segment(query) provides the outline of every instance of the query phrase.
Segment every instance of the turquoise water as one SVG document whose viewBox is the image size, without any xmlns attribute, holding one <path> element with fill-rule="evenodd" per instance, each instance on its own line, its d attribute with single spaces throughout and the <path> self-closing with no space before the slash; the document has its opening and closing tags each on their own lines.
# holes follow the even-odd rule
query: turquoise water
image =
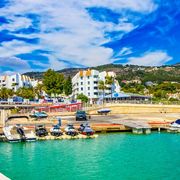
<svg viewBox="0 0 180 180">
<path fill-rule="evenodd" d="M 99 137 L 94 139 L 84 139 L 74 140 L 40 141 L 33 143 L 16 143 L 12 144 L 8 143 L 0 143 L 0 171 L 12 179 L 19 180 L 51 180 L 62 179 L 83 180 L 88 179 L 92 180 L 96 179 L 131 180 L 175 180 L 180 178 L 180 134 L 157 133 L 153 133 L 149 135 L 135 135 L 128 133 L 112 133 L 114 134 L 99 135 Z"/>
</svg>

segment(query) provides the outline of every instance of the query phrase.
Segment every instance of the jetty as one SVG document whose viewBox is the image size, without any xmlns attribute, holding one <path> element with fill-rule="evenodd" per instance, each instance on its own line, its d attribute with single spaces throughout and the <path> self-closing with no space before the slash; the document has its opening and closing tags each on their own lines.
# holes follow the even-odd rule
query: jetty
<svg viewBox="0 0 180 180">
<path fill-rule="evenodd" d="M 132 132 L 136 134 L 140 134 L 144 133 L 147 134 L 151 133 L 151 128 L 152 128 L 148 123 L 141 121 L 124 120 L 123 120 L 114 120 L 116 121 L 111 121 L 112 123 L 117 124 L 123 125 L 128 128 L 132 129 Z"/>
</svg>

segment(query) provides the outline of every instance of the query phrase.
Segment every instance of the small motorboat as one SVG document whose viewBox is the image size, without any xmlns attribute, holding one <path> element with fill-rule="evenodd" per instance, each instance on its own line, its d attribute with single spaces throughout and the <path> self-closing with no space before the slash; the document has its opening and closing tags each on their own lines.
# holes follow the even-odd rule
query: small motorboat
<svg viewBox="0 0 180 180">
<path fill-rule="evenodd" d="M 11 126 L 7 126 L 3 127 L 3 131 L 5 136 L 9 143 L 10 142 L 21 142 L 21 137 L 19 133 L 17 131 L 17 127 L 13 125 L 9 125 Z"/>
<path fill-rule="evenodd" d="M 68 124 L 66 128 L 65 127 L 65 131 L 66 135 L 74 136 L 78 135 L 78 132 L 77 131 L 72 124 Z"/>
<path fill-rule="evenodd" d="M 177 119 L 177 120 L 171 123 L 170 126 L 170 127 L 175 128 L 180 128 L 180 119 Z"/>
<path fill-rule="evenodd" d="M 37 125 L 35 128 L 35 130 L 36 136 L 43 137 L 47 136 L 48 134 L 48 133 L 44 125 Z"/>
<path fill-rule="evenodd" d="M 47 118 L 48 117 L 47 113 L 42 111 L 43 112 L 35 112 L 29 115 L 31 118 L 38 118 L 36 119 Z"/>
<path fill-rule="evenodd" d="M 23 126 L 18 124 L 16 125 L 7 125 L 7 122 L 15 118 L 25 118 L 29 119 L 28 118 L 27 116 L 12 116 L 8 117 L 5 121 L 5 126 L 3 127 L 3 131 L 5 136 L 9 142 L 15 142 L 28 141 L 32 141 L 36 140 L 36 139 L 35 135 L 33 131 L 25 130 L 25 128 L 21 127 Z"/>
<path fill-rule="evenodd" d="M 100 114 L 103 115 L 103 114 L 106 115 L 112 111 L 109 109 L 101 109 L 97 111 L 99 115 Z"/>
<path fill-rule="evenodd" d="M 23 125 L 16 125 L 17 129 L 17 131 L 20 135 L 21 139 L 21 141 L 25 141 L 29 142 L 36 141 L 36 137 L 34 132 L 31 130 L 22 126 Z"/>
<path fill-rule="evenodd" d="M 94 134 L 94 132 L 92 128 L 91 128 L 89 124 L 87 124 L 83 125 L 85 124 L 81 124 L 78 130 L 79 130 L 80 133 L 84 135 L 90 136 Z"/>
<path fill-rule="evenodd" d="M 50 129 L 50 133 L 52 136 L 56 136 L 57 137 L 63 135 L 63 133 L 61 129 L 60 130 L 60 126 L 56 125 L 54 126 Z"/>
</svg>

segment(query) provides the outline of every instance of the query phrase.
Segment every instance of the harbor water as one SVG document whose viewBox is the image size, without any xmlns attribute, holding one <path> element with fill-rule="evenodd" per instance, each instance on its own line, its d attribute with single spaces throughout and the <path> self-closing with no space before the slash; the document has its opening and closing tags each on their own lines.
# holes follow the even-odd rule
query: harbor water
<svg viewBox="0 0 180 180">
<path fill-rule="evenodd" d="M 54 140 L 40 141 L 29 143 L 0 143 L 0 172 L 14 180 L 54 180 L 59 179 L 64 180 L 68 179 L 77 180 L 85 179 L 90 180 L 100 179 L 104 180 L 140 180 L 138 179 L 147 180 L 178 180 L 180 176 L 180 134 L 158 133 L 153 133 L 149 135 L 136 135 L 129 133 L 113 133 L 111 134 L 101 134 L 98 138 L 92 139 L 64 140 Z"/>
</svg>

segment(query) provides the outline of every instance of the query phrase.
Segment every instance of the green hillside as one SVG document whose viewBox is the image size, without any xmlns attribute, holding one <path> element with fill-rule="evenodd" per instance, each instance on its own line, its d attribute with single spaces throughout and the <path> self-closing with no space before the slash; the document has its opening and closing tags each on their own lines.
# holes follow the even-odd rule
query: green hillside
<svg viewBox="0 0 180 180">
<path fill-rule="evenodd" d="M 140 66 L 134 65 L 125 65 L 125 66 L 117 64 L 106 64 L 108 65 L 104 65 L 93 67 L 91 67 L 91 69 L 95 69 L 101 71 L 113 71 L 117 74 L 117 78 L 119 81 L 126 80 L 130 81 L 131 80 L 140 80 L 143 82 L 150 81 L 159 83 L 165 81 L 173 82 L 171 81 L 179 82 L 180 84 L 180 64 L 173 65 L 169 66 L 151 67 Z M 67 68 L 69 69 L 63 69 L 56 72 L 62 73 L 66 76 L 70 76 L 73 77 L 79 70 L 83 70 L 83 68 Z M 24 74 L 27 75 L 33 78 L 38 79 L 42 79 L 44 72 L 28 72 Z M 86 68 L 84 68 L 84 69 L 88 69 Z"/>
</svg>

